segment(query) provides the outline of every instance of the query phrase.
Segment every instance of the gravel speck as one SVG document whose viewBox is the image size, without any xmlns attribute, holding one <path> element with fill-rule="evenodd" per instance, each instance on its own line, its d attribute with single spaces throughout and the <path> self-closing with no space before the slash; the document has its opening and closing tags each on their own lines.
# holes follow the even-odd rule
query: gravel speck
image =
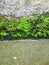
<svg viewBox="0 0 49 65">
<path fill-rule="evenodd" d="M 14 60 L 18 59 L 16 58 L 18 57 L 13 57 Z"/>
</svg>

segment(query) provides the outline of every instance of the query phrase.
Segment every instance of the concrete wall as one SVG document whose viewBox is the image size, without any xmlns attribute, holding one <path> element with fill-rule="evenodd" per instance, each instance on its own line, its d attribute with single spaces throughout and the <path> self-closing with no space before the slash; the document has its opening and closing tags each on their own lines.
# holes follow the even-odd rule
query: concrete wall
<svg viewBox="0 0 49 65">
<path fill-rule="evenodd" d="M 23 16 L 28 15 L 33 13 L 37 14 L 36 13 L 48 12 L 47 11 L 49 12 L 49 0 L 0 0 L 0 13 L 4 14 L 5 15 L 9 14 L 10 15 L 11 14 L 17 16 Z"/>
</svg>

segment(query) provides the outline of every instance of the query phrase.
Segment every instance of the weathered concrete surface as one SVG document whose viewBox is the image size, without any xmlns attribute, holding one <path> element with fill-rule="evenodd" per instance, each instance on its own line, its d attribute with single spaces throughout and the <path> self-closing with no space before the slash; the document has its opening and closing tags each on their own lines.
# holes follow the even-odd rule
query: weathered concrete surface
<svg viewBox="0 0 49 65">
<path fill-rule="evenodd" d="M 48 12 L 47 11 L 49 12 L 49 0 L 0 0 L 0 13 L 7 15 L 7 14 L 11 14 L 15 16 L 23 16 L 28 15 L 33 13 L 37 14 L 36 13 Z"/>
<path fill-rule="evenodd" d="M 17 41 L 0 41 L 0 65 L 49 65 L 49 40 L 20 40 L 22 41 L 19 40 Z"/>
</svg>

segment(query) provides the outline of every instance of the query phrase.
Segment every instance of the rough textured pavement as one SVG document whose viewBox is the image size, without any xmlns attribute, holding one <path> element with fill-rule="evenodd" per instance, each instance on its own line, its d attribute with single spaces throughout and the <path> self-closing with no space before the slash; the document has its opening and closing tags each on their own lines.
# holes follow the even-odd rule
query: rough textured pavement
<svg viewBox="0 0 49 65">
<path fill-rule="evenodd" d="M 21 40 L 13 41 L 0 41 L 0 65 L 49 65 L 49 39 L 47 40 L 23 40 L 19 41 Z"/>
<path fill-rule="evenodd" d="M 0 0 L 0 13 L 4 14 L 2 15 L 8 15 L 6 14 L 10 15 L 10 14 L 18 17 L 19 16 L 25 16 L 33 13 L 37 14 L 40 13 L 40 14 L 44 12 L 49 12 L 49 0 Z"/>
</svg>

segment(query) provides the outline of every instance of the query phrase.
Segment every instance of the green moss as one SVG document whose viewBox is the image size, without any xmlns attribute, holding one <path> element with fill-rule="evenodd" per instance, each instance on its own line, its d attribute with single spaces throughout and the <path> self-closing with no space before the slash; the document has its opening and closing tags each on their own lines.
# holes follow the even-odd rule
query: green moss
<svg viewBox="0 0 49 65">
<path fill-rule="evenodd" d="M 31 37 L 35 38 L 42 37 L 43 35 L 44 38 L 48 36 L 49 39 L 49 13 L 44 13 L 42 14 L 35 14 L 28 16 L 24 17 L 20 17 L 6 16 L 1 16 L 0 14 L 0 35 L 4 37 L 4 36 L 8 36 L 9 34 L 13 37 L 20 38 L 26 38 L 30 37 L 31 39 Z"/>
</svg>

